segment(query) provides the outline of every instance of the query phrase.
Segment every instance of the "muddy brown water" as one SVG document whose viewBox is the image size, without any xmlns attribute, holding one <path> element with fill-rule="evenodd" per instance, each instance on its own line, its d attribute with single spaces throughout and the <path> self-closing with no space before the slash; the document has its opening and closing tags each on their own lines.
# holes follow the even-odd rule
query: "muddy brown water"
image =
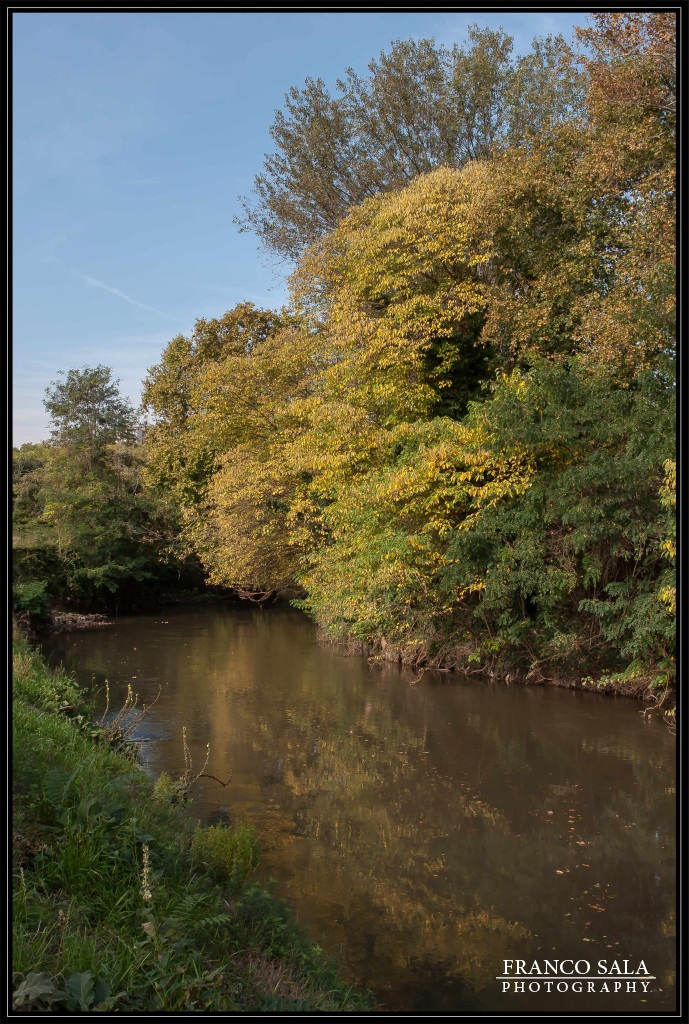
<svg viewBox="0 0 689 1024">
<path fill-rule="evenodd" d="M 112 707 L 123 701 L 129 684 L 145 703 L 162 693 L 142 726 L 142 755 L 147 771 L 179 776 L 183 770 L 182 727 L 199 770 L 210 742 L 209 773 L 233 780 L 225 790 L 209 779 L 197 782 L 190 812 L 205 822 L 243 820 L 257 827 L 262 847 L 261 878 L 271 877 L 313 939 L 339 959 L 344 977 L 371 990 L 385 1011 L 427 1013 L 665 1011 L 674 1009 L 675 807 L 675 738 L 661 721 L 646 721 L 634 701 L 579 692 L 489 683 L 446 673 L 415 674 L 392 666 L 375 666 L 318 642 L 312 622 L 292 609 L 225 606 L 119 619 L 109 628 L 56 635 L 43 646 L 52 664 L 61 663 L 83 684 L 100 688 L 109 680 Z M 594 991 L 571 986 L 569 962 L 556 967 L 566 992 L 532 973 L 522 991 L 503 991 L 504 960 L 543 964 L 546 959 L 578 962 L 579 971 L 597 977 Z M 640 960 L 653 980 L 629 992 L 617 971 L 636 974 Z"/>
</svg>

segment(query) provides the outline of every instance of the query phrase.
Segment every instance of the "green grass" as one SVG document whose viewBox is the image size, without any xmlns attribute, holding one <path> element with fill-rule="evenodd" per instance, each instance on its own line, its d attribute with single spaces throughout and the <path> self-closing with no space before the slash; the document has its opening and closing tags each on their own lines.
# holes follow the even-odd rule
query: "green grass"
<svg viewBox="0 0 689 1024">
<path fill-rule="evenodd" d="M 112 748 L 91 726 L 87 715 L 73 713 L 81 698 L 72 680 L 50 669 L 20 636 L 14 643 L 13 723 L 13 931 L 14 1007 L 25 1012 L 165 1012 L 182 1011 L 239 1013 L 368 1011 L 371 1007 L 367 997 L 339 981 L 335 965 L 299 929 L 288 908 L 251 879 L 259 857 L 256 836 L 248 825 L 199 829 L 169 797 L 169 787 L 152 785 L 131 757 Z"/>
</svg>

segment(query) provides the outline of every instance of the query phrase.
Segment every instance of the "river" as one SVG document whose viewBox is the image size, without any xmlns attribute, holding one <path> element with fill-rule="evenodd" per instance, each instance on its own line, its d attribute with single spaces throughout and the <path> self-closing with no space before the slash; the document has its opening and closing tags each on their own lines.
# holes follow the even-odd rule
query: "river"
<svg viewBox="0 0 689 1024">
<path fill-rule="evenodd" d="M 143 723 L 143 760 L 148 771 L 179 776 L 183 770 L 183 726 L 196 770 L 201 770 L 210 743 L 209 773 L 232 782 L 225 789 L 209 779 L 195 783 L 190 811 L 204 822 L 245 820 L 257 827 L 262 847 L 261 878 L 271 877 L 311 936 L 340 960 L 345 977 L 371 990 L 385 1011 L 442 1013 L 551 1011 L 568 1012 L 670 1011 L 674 1008 L 675 810 L 675 739 L 663 722 L 645 719 L 637 702 L 588 693 L 487 682 L 442 672 L 415 673 L 389 665 L 375 666 L 318 642 L 313 624 L 303 614 L 283 607 L 221 606 L 118 619 L 112 627 L 55 635 L 43 647 L 52 664 L 61 663 L 83 684 L 100 688 L 109 680 L 111 707 L 122 704 L 129 684 L 145 703 L 161 695 Z M 617 974 L 607 975 L 610 992 L 572 988 L 557 993 L 557 985 L 514 991 L 504 960 L 547 960 L 589 962 L 592 976 L 619 969 L 635 974 L 640 960 L 653 980 L 629 993 Z"/>
</svg>

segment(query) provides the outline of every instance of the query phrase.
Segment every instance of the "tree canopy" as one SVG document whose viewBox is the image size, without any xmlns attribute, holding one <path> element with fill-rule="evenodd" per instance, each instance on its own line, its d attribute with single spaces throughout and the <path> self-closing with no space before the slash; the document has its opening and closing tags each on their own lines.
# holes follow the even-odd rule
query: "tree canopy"
<svg viewBox="0 0 689 1024">
<path fill-rule="evenodd" d="M 69 370 L 46 390 L 45 406 L 52 418 L 52 440 L 46 444 L 24 446 L 13 454 L 14 515 L 14 574 L 15 596 L 19 609 L 45 613 L 49 600 L 75 609 L 121 609 L 142 606 L 156 590 L 184 576 L 192 577 L 176 544 L 173 530 L 175 519 L 166 496 L 153 488 L 144 489 L 142 482 L 142 451 L 135 439 L 136 416 L 129 402 L 122 397 L 109 367 L 99 366 Z"/>
</svg>

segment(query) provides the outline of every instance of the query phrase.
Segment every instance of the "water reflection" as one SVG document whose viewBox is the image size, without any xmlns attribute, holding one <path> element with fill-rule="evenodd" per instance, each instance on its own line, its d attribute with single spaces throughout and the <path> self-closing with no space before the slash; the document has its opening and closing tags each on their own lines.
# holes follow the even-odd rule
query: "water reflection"
<svg viewBox="0 0 689 1024">
<path fill-rule="evenodd" d="M 580 1009 L 573 996 L 501 995 L 497 978 L 505 958 L 640 958 L 659 980 L 648 994 L 578 996 L 584 1010 L 667 1010 L 674 1006 L 674 739 L 661 724 L 643 721 L 634 703 L 586 694 L 494 685 L 428 672 L 420 682 L 390 666 L 376 668 L 317 643 L 310 621 L 292 610 L 223 608 L 120 620 L 111 629 L 55 637 L 49 647 L 85 682 L 111 680 L 111 698 L 130 684 L 148 702 L 162 686 L 162 695 L 145 726 L 151 770 L 182 773 L 182 729 L 185 725 L 195 765 L 202 766 L 208 741 L 212 745 L 209 771 L 223 779 L 234 772 L 227 791 L 206 780 L 197 784 L 193 812 L 206 820 L 250 819 L 262 833 L 263 865 L 315 938 L 339 955 L 351 979 L 372 988 L 386 1009 L 464 1012 L 469 1010 Z"/>
</svg>

